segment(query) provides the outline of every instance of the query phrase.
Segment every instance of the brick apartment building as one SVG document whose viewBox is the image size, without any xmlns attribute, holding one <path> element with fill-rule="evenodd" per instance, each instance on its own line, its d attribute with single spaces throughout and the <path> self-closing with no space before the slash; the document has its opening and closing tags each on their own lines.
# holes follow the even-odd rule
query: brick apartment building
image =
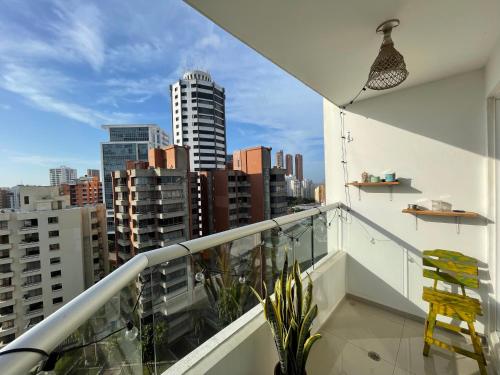
<svg viewBox="0 0 500 375">
<path fill-rule="evenodd" d="M 70 196 L 70 202 L 71 206 L 81 206 L 103 203 L 102 184 L 98 176 L 90 177 L 86 176 L 78 179 L 76 182 L 67 184 L 61 184 L 61 188 L 63 193 Z"/>
<path fill-rule="evenodd" d="M 285 170 L 280 168 L 271 168 L 271 148 L 260 146 L 236 151 L 234 151 L 232 163 L 224 170 L 201 171 L 200 176 L 202 211 L 202 229 L 203 235 L 213 233 L 272 218 L 286 214 L 287 207 L 286 196 Z"/>
</svg>

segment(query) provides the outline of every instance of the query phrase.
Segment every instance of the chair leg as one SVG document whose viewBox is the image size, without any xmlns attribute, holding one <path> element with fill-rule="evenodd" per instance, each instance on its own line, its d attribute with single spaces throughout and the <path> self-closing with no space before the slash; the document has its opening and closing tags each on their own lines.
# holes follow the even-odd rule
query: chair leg
<svg viewBox="0 0 500 375">
<path fill-rule="evenodd" d="M 425 324 L 424 341 L 424 346 L 423 353 L 424 357 L 429 355 L 430 345 L 431 341 L 432 343 L 433 333 L 436 321 L 436 313 L 433 308 L 429 311 L 428 317 Z"/>
<path fill-rule="evenodd" d="M 467 321 L 471 338 L 475 353 L 479 355 L 482 358 L 477 360 L 479 366 L 480 372 L 481 375 L 487 375 L 486 365 L 486 361 L 482 348 L 480 339 L 475 330 L 475 328 L 473 322 Z"/>
</svg>

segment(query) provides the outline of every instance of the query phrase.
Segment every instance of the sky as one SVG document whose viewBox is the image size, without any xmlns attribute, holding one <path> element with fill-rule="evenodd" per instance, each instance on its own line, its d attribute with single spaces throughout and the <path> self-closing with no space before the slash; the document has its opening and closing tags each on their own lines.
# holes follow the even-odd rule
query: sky
<svg viewBox="0 0 500 375">
<path fill-rule="evenodd" d="M 226 119 L 228 151 L 260 145 L 273 147 L 273 164 L 276 150 L 303 154 L 305 177 L 320 183 L 324 178 L 322 113 L 322 100 L 319 95 L 179 0 L 153 0 L 146 2 L 137 0 L 75 1 L 34 1 L 0 0 L 0 139 L 0 187 L 21 184 L 49 184 L 49 168 L 65 165 L 78 169 L 79 175 L 83 175 L 87 168 L 100 168 L 100 142 L 106 141 L 106 133 L 100 128 L 103 123 L 156 123 L 171 135 L 171 121 L 169 85 L 181 77 L 183 72 L 190 69 L 208 70 L 215 81 L 226 89 Z"/>
</svg>

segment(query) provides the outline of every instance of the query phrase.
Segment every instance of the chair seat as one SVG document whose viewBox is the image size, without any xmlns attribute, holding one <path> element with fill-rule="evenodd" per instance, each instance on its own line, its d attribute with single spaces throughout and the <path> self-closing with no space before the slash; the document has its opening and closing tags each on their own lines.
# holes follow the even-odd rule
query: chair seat
<svg viewBox="0 0 500 375">
<path fill-rule="evenodd" d="M 482 315 L 482 311 L 480 302 L 478 299 L 450 292 L 435 289 L 428 287 L 424 287 L 423 295 L 422 298 L 429 303 L 445 307 L 448 312 L 446 315 L 450 316 L 462 313 L 473 316 L 478 315 Z"/>
</svg>

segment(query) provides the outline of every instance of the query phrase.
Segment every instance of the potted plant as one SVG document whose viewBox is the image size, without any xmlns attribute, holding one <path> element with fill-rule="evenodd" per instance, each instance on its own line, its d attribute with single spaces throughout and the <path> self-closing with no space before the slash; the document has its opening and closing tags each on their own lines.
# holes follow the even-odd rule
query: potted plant
<svg viewBox="0 0 500 375">
<path fill-rule="evenodd" d="M 296 260 L 289 275 L 288 272 L 288 259 L 286 255 L 280 278 L 275 282 L 274 299 L 269 295 L 265 286 L 263 299 L 254 289 L 253 291 L 263 306 L 265 317 L 269 324 L 273 335 L 279 359 L 274 371 L 275 375 L 306 375 L 305 369 L 308 356 L 312 346 L 322 336 L 319 334 L 311 335 L 311 325 L 317 314 L 318 310 L 317 305 L 312 305 L 313 283 L 308 274 L 308 284 L 304 295 L 299 265 Z"/>
</svg>

